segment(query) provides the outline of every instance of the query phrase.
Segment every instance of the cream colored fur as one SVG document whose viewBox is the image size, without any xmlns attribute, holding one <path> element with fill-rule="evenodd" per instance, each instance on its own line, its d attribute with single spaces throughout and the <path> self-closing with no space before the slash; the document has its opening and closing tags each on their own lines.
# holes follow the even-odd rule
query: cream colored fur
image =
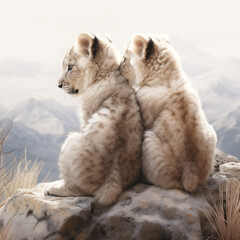
<svg viewBox="0 0 240 240">
<path fill-rule="evenodd" d="M 114 46 L 109 39 L 99 36 L 95 36 L 85 33 L 81 33 L 67 52 L 63 62 L 63 73 L 58 83 L 61 88 L 68 93 L 79 97 L 81 130 L 78 132 L 70 133 L 62 147 L 59 159 L 60 176 L 62 180 L 50 183 L 45 188 L 44 193 L 49 195 L 66 196 L 78 196 L 93 195 L 101 203 L 106 205 L 114 202 L 124 189 L 134 184 L 137 180 L 139 176 L 141 164 L 140 160 L 142 137 L 143 132 L 140 116 L 140 110 L 137 104 L 134 91 L 129 85 L 124 77 L 122 77 L 118 69 L 120 61 Z"/>
<path fill-rule="evenodd" d="M 205 182 L 211 170 L 213 165 L 217 138 L 214 129 L 209 125 L 202 109 L 200 100 L 198 95 L 192 86 L 190 81 L 183 72 L 181 67 L 179 58 L 166 36 L 153 36 L 135 35 L 130 42 L 120 67 L 122 73 L 137 90 L 137 96 L 141 109 L 143 117 L 145 129 L 143 147 L 142 168 L 145 176 L 149 182 L 164 188 L 173 188 L 184 189 L 190 192 L 195 191 L 199 185 Z"/>
</svg>

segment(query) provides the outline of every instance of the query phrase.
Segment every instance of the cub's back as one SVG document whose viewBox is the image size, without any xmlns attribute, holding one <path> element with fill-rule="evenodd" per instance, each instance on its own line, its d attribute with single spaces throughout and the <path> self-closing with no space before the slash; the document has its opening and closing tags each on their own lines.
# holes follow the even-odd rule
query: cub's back
<svg viewBox="0 0 240 240">
<path fill-rule="evenodd" d="M 187 155 L 191 154 L 193 158 L 198 155 L 199 150 L 206 144 L 205 134 L 204 133 L 203 128 L 208 128 L 208 124 L 200 105 L 200 101 L 198 95 L 193 91 L 190 92 L 186 89 L 182 89 L 178 91 L 173 91 L 168 95 L 168 99 L 165 104 L 156 120 L 153 125 L 153 131 L 160 134 L 161 136 L 165 136 L 168 140 L 168 144 L 172 149 L 172 153 L 174 157 L 181 161 L 181 159 L 185 159 Z"/>
<path fill-rule="evenodd" d="M 119 163 L 118 163 L 121 175 L 123 187 L 125 188 L 135 182 L 136 178 L 139 174 L 141 165 L 141 147 L 143 135 L 143 130 L 140 111 L 140 107 L 138 106 L 134 90 L 126 83 L 122 83 L 116 85 L 116 90 L 108 100 L 104 102 L 103 107 L 109 109 L 110 115 L 114 123 L 114 128 L 110 130 L 114 131 L 114 135 L 116 136 L 114 145 L 118 150 L 119 158 Z"/>
</svg>

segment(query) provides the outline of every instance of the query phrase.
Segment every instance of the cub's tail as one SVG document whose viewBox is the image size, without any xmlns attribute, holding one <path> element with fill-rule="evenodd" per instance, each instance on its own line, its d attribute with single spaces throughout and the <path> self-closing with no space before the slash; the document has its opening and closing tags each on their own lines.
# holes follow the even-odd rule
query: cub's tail
<svg viewBox="0 0 240 240">
<path fill-rule="evenodd" d="M 197 188 L 199 183 L 199 179 L 198 172 L 196 168 L 192 162 L 186 162 L 186 163 L 183 169 L 182 176 L 182 182 L 184 190 L 188 192 L 194 192 Z"/>
<path fill-rule="evenodd" d="M 122 187 L 120 174 L 119 169 L 112 169 L 109 175 L 106 179 L 104 184 L 94 193 L 95 197 L 98 201 L 101 204 L 105 205 L 109 205 L 116 201 L 117 197 L 121 194 L 122 190 Z"/>
</svg>

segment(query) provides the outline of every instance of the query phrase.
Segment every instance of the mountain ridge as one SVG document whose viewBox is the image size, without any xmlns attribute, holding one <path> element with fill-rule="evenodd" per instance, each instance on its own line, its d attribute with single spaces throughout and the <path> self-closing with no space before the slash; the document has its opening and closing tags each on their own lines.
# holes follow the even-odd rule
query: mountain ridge
<svg viewBox="0 0 240 240">
<path fill-rule="evenodd" d="M 27 101 L 25 101 L 8 112 L 5 109 L 5 118 L 0 121 L 3 122 L 10 122 L 13 118 L 14 125 L 6 141 L 4 148 L 4 152 L 8 152 L 14 150 L 20 150 L 27 149 L 27 156 L 32 162 L 37 159 L 44 162 L 43 168 L 40 174 L 40 179 L 43 179 L 46 174 L 52 169 L 50 177 L 52 181 L 58 179 L 59 173 L 57 163 L 60 150 L 62 144 L 66 138 L 68 133 L 72 131 L 79 131 L 79 121 L 72 107 L 64 106 L 56 102 L 49 100 L 43 102 L 32 98 Z M 29 110 L 33 112 L 37 110 L 41 112 L 43 110 L 48 113 L 45 124 L 48 125 L 48 131 L 55 127 L 51 126 L 56 123 L 48 117 L 56 118 L 64 127 L 60 129 L 60 132 L 52 131 L 43 132 L 41 129 L 36 131 L 35 127 L 43 127 L 39 125 L 34 126 L 27 121 Z M 17 156 L 19 159 L 24 151 L 18 151 Z M 35 118 L 30 118 L 30 120 L 38 120 Z M 42 117 L 39 113 L 37 116 Z M 49 101 L 53 103 L 49 105 Z"/>
</svg>

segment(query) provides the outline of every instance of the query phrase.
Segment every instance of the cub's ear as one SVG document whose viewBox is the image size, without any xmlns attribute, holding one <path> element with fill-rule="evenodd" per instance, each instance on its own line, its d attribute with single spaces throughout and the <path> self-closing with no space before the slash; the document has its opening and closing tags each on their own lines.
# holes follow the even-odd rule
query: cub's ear
<svg viewBox="0 0 240 240">
<path fill-rule="evenodd" d="M 154 43 L 152 39 L 149 37 L 145 37 L 141 35 L 137 35 L 133 36 L 133 52 L 140 57 L 144 59 L 148 59 L 151 55 L 153 52 L 154 47 Z"/>
<path fill-rule="evenodd" d="M 95 58 L 94 57 L 96 56 L 99 46 L 99 41 L 97 37 L 91 34 L 85 33 L 80 33 L 76 38 L 74 44 L 74 50 L 77 54 L 86 56 Z"/>
</svg>

